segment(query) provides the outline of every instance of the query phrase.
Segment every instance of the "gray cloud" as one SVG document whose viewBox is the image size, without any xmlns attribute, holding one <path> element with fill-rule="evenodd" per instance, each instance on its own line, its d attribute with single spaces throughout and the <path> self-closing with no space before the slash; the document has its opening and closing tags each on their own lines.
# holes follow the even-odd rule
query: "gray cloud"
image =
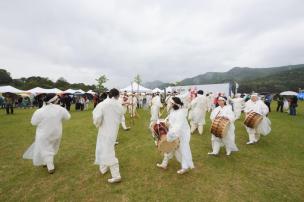
<svg viewBox="0 0 304 202">
<path fill-rule="evenodd" d="M 304 63 L 304 36 L 304 16 L 301 10 L 304 6 L 304 2 L 300 0 L 250 0 L 246 1 L 240 0 L 223 1 L 219 0 L 209 1 L 183 1 L 179 0 L 163 1 L 142 1 L 138 0 L 124 1 L 86 1 L 82 0 L 74 1 L 16 1 L 0 1 L 0 66 L 5 68 L 12 73 L 13 77 L 37 75 L 47 76 L 54 80 L 63 77 L 72 82 L 94 83 L 97 76 L 105 73 L 109 79 L 108 86 L 122 87 L 130 82 L 136 74 L 140 74 L 145 82 L 157 79 L 165 81 L 176 81 L 181 79 L 210 71 L 225 71 L 234 66 L 240 66 L 263 67 L 290 64 Z"/>
</svg>

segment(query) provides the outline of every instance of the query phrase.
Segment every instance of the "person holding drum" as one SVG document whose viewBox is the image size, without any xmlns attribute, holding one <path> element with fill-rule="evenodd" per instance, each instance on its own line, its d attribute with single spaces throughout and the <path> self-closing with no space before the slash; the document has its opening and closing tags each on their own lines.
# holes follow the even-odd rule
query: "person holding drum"
<svg viewBox="0 0 304 202">
<path fill-rule="evenodd" d="M 208 153 L 210 155 L 218 155 L 221 146 L 225 146 L 226 150 L 226 155 L 228 156 L 234 151 L 238 151 L 238 149 L 235 143 L 235 125 L 234 127 L 235 116 L 233 111 L 231 105 L 226 105 L 227 99 L 224 97 L 219 96 L 217 102 L 219 106 L 214 109 L 211 113 L 210 118 L 212 122 L 211 130 L 212 136 L 211 138 L 212 148 L 213 151 Z"/>
<path fill-rule="evenodd" d="M 167 135 L 167 141 L 172 142 L 179 138 L 180 142 L 180 146 L 175 150 L 164 154 L 163 160 L 161 164 L 157 164 L 157 167 L 164 169 L 166 169 L 169 161 L 175 155 L 176 159 L 181 163 L 181 169 L 176 172 L 179 174 L 183 174 L 194 168 L 190 146 L 190 127 L 187 120 L 187 109 L 183 108 L 183 104 L 179 97 L 172 97 L 171 101 L 172 109 L 168 117 L 168 121 L 169 129 Z"/>
<path fill-rule="evenodd" d="M 258 99 L 258 94 L 254 92 L 251 96 L 250 100 L 249 100 L 245 103 L 245 107 L 244 111 L 246 115 L 244 124 L 249 137 L 249 142 L 248 140 L 247 144 L 253 144 L 259 141 L 260 137 L 260 134 L 264 135 L 268 135 L 269 134 L 271 130 L 270 125 L 271 124 L 270 120 L 266 117 L 269 111 L 269 110 L 266 104 L 262 101 Z"/>
</svg>

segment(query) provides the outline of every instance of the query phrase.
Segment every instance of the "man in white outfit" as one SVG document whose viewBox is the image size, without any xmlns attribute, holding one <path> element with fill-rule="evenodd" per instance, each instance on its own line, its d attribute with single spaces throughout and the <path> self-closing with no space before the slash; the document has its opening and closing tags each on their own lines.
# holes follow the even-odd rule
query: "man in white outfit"
<svg viewBox="0 0 304 202">
<path fill-rule="evenodd" d="M 240 97 L 240 94 L 236 94 L 235 98 L 231 99 L 232 103 L 233 103 L 233 107 L 236 120 L 240 118 L 242 110 L 242 108 L 244 104 L 244 99 Z"/>
<path fill-rule="evenodd" d="M 195 133 L 194 132 L 197 128 L 199 133 L 201 136 L 203 133 L 203 125 L 205 125 L 205 116 L 208 109 L 208 106 L 207 99 L 202 90 L 199 90 L 197 93 L 197 97 L 192 100 L 190 104 L 190 109 L 188 119 L 189 117 L 191 129 L 191 133 Z"/>
<path fill-rule="evenodd" d="M 230 123 L 230 125 L 227 133 L 225 137 L 222 138 L 216 137 L 213 133 L 211 138 L 212 148 L 213 151 L 208 153 L 210 155 L 218 155 L 220 150 L 220 146 L 225 146 L 226 150 L 226 155 L 228 156 L 230 155 L 232 151 L 238 151 L 238 149 L 235 143 L 235 128 L 234 124 L 235 118 L 231 105 L 226 105 L 227 101 L 225 97 L 220 97 L 219 96 L 218 101 L 219 106 L 214 109 L 211 113 L 210 118 L 213 123 L 214 120 L 217 116 L 222 117 L 220 116 L 225 117 L 229 119 Z"/>
<path fill-rule="evenodd" d="M 160 108 L 163 107 L 159 93 L 155 93 L 157 94 L 152 98 L 151 105 L 151 112 L 150 127 L 158 121 L 159 117 Z"/>
<path fill-rule="evenodd" d="M 121 122 L 122 128 L 127 131 L 128 130 L 131 128 L 126 126 L 125 117 L 126 111 L 127 113 L 128 106 L 129 102 L 128 104 L 128 98 L 126 90 L 119 98 L 119 100 L 122 105 L 124 114 L 123 114 Z"/>
<path fill-rule="evenodd" d="M 44 98 L 45 103 L 42 108 L 35 111 L 32 117 L 31 122 L 32 125 L 37 126 L 36 133 L 35 141 L 34 142 L 23 155 L 23 159 L 32 159 L 34 166 L 47 166 L 48 171 L 51 175 L 55 172 L 54 157 L 58 152 L 62 136 L 62 121 L 70 119 L 70 115 L 68 111 L 64 108 L 56 104 L 59 100 L 58 96 L 54 94 L 48 94 L 45 99 Z"/>
<path fill-rule="evenodd" d="M 249 137 L 249 142 L 248 140 L 247 144 L 253 144 L 259 141 L 260 137 L 260 133 L 261 134 L 265 136 L 269 134 L 271 130 L 270 126 L 271 124 L 270 120 L 266 117 L 269 111 L 269 110 L 266 104 L 261 100 L 259 100 L 258 95 L 259 94 L 254 93 L 251 95 L 251 99 L 246 102 L 244 111 L 246 115 L 246 117 L 252 111 L 262 115 L 263 117 L 262 122 L 255 128 L 250 128 L 246 126 L 245 127 Z"/>
<path fill-rule="evenodd" d="M 123 114 L 123 108 L 121 104 L 118 99 L 119 99 L 119 91 L 116 89 L 111 89 L 109 93 L 109 97 L 105 100 L 97 105 L 93 112 L 93 122 L 95 126 L 99 129 L 98 134 L 96 146 L 95 160 L 95 164 L 99 165 L 100 173 L 104 174 L 110 169 L 111 174 L 112 178 L 107 181 L 111 183 L 121 182 L 121 176 L 119 170 L 119 163 L 116 157 L 115 152 L 115 145 L 119 128 Z"/>
<path fill-rule="evenodd" d="M 137 93 L 133 93 L 131 96 L 130 95 L 128 100 L 129 102 L 129 112 L 131 116 L 131 117 L 135 117 L 136 115 L 138 100 L 136 94 Z"/>
</svg>

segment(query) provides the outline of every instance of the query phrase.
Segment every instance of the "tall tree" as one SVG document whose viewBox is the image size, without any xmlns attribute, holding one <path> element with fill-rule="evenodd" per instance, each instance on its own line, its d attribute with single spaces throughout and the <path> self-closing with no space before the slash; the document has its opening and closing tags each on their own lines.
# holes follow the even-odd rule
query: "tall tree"
<svg viewBox="0 0 304 202">
<path fill-rule="evenodd" d="M 104 85 L 108 80 L 106 76 L 105 75 L 101 75 L 100 77 L 96 79 L 97 83 L 96 88 L 97 92 L 101 93 L 105 91 L 106 89 L 104 86 Z"/>
<path fill-rule="evenodd" d="M 7 85 L 11 83 L 12 82 L 12 78 L 9 72 L 4 69 L 0 69 L 0 85 Z"/>
<path fill-rule="evenodd" d="M 135 82 L 140 85 L 142 82 L 142 80 L 139 74 L 137 74 L 134 79 L 134 83 Z"/>
<path fill-rule="evenodd" d="M 61 89 L 61 90 L 65 90 L 69 88 L 70 84 L 71 83 L 67 82 L 67 80 L 62 77 L 60 77 L 55 83 L 55 87 Z"/>
</svg>

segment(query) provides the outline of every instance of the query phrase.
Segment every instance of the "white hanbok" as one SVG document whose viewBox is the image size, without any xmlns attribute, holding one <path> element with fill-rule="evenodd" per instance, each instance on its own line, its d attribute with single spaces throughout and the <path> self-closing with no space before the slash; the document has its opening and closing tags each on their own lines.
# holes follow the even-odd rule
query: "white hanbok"
<svg viewBox="0 0 304 202">
<path fill-rule="evenodd" d="M 37 166 L 44 165 L 48 165 L 48 169 L 50 170 L 49 165 L 53 167 L 54 156 L 56 155 L 59 149 L 60 144 L 62 136 L 62 121 L 70 119 L 70 115 L 68 111 L 64 108 L 58 105 L 54 104 L 48 104 L 39 109 L 35 111 L 32 117 L 31 122 L 32 125 L 37 126 L 36 130 L 36 134 L 34 143 L 30 146 L 23 156 L 24 159 L 29 159 L 33 160 L 33 165 Z"/>
<path fill-rule="evenodd" d="M 234 113 L 233 113 L 231 105 L 226 105 L 223 107 L 219 106 L 214 109 L 211 113 L 210 118 L 212 122 L 218 116 L 220 116 L 228 118 L 230 122 L 230 124 L 228 132 L 226 136 L 222 138 L 219 138 L 212 134 L 211 140 L 212 144 L 212 150 L 213 148 L 212 154 L 218 155 L 217 154 L 219 153 L 220 149 L 221 146 L 225 146 L 227 156 L 228 154 L 229 156 L 232 151 L 238 151 L 238 149 L 235 143 L 235 124 L 234 126 L 235 117 Z"/>
<path fill-rule="evenodd" d="M 93 112 L 93 122 L 95 126 L 99 129 L 98 134 L 96 146 L 95 159 L 95 164 L 100 165 L 100 169 L 101 173 L 105 173 L 110 167 L 111 173 L 113 178 L 120 178 L 119 167 L 119 163 L 116 157 L 115 152 L 115 145 L 122 116 L 123 116 L 123 108 L 121 104 L 118 99 L 112 98 L 108 98 L 96 106 Z"/>
<path fill-rule="evenodd" d="M 121 104 L 123 108 L 123 113 L 121 121 L 122 128 L 125 130 L 129 129 L 128 128 L 126 125 L 125 119 L 125 115 L 127 111 L 128 105 L 128 98 L 123 95 L 119 97 L 119 101 Z"/>
<path fill-rule="evenodd" d="M 121 123 L 121 118 L 123 114 L 123 108 L 121 104 L 118 100 L 114 99 L 107 98 L 107 99 L 100 103 L 96 106 L 93 112 L 93 121 L 95 126 L 99 129 L 98 134 L 96 148 L 95 160 L 95 164 L 102 165 L 111 166 L 118 163 L 118 159 L 116 157 L 114 148 L 117 137 L 120 121 Z"/>
<path fill-rule="evenodd" d="M 152 106 L 151 104 L 151 118 L 150 120 L 151 124 L 154 123 L 156 123 L 159 118 L 159 116 L 160 108 L 164 106 L 162 105 L 161 101 L 160 96 L 157 96 L 153 97 L 153 98 L 151 102 Z"/>
<path fill-rule="evenodd" d="M 198 130 L 200 135 L 201 134 L 203 133 L 203 125 L 205 125 L 205 116 L 208 109 L 208 105 L 206 96 L 198 94 L 198 96 L 190 102 L 190 109 L 188 118 L 190 121 L 191 129 L 191 133 L 193 133 L 197 128 Z"/>
<path fill-rule="evenodd" d="M 169 142 L 174 140 L 177 138 L 181 139 L 180 140 L 180 145 L 178 149 L 176 151 L 164 154 L 164 158 L 162 163 L 161 166 L 163 167 L 167 167 L 168 161 L 173 158 L 174 154 L 176 158 L 181 164 L 181 168 L 184 169 L 190 169 L 194 168 L 190 146 L 190 139 L 191 137 L 190 132 L 190 128 L 187 119 L 187 110 L 185 109 L 180 109 L 178 110 L 171 110 L 171 111 L 168 117 L 169 127 L 168 133 L 167 135 L 167 139 Z"/>
<path fill-rule="evenodd" d="M 244 112 L 246 113 L 250 113 L 248 112 L 253 111 L 262 115 L 263 115 L 263 119 L 261 123 L 259 124 L 257 128 L 253 129 L 246 126 L 245 127 L 249 136 L 249 141 L 250 143 L 257 142 L 260 138 L 260 134 L 264 135 L 264 136 L 268 135 L 271 131 L 271 126 L 270 128 L 271 123 L 269 119 L 265 116 L 268 114 L 269 110 L 267 106 L 263 101 L 259 100 L 258 100 L 255 102 L 251 101 L 253 100 L 249 100 L 245 103 L 245 107 Z"/>
<path fill-rule="evenodd" d="M 242 110 L 244 103 L 244 99 L 242 98 L 235 98 L 231 99 L 231 100 L 233 104 L 233 107 L 236 120 L 237 119 L 239 119 L 241 115 Z"/>
<path fill-rule="evenodd" d="M 128 98 L 129 104 L 129 112 L 131 116 L 131 117 L 135 117 L 136 115 L 138 100 L 136 96 L 129 96 L 129 100 Z"/>
</svg>

